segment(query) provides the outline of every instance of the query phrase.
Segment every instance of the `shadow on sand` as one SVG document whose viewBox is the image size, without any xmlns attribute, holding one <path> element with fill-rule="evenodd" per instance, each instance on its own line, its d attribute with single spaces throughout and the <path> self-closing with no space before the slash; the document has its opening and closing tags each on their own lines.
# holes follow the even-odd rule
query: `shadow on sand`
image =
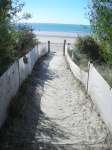
<svg viewBox="0 0 112 150">
<path fill-rule="evenodd" d="M 8 112 L 9 114 L 7 119 L 5 123 L 0 131 L 0 149 L 3 150 L 32 150 L 49 150 L 51 149 L 55 150 L 59 149 L 59 146 L 53 145 L 50 142 L 54 136 L 57 137 L 61 137 L 62 139 L 66 138 L 64 133 L 57 124 L 52 121 L 43 114 L 40 107 L 41 99 L 43 92 L 44 85 L 45 81 L 50 80 L 51 80 L 56 77 L 55 76 L 52 70 L 50 72 L 48 69 L 49 64 L 55 54 L 54 52 L 50 52 L 47 56 L 40 59 L 35 65 L 31 74 L 22 85 L 17 94 L 12 100 L 9 107 Z M 45 139 L 41 139 L 41 135 L 44 135 Z"/>
</svg>

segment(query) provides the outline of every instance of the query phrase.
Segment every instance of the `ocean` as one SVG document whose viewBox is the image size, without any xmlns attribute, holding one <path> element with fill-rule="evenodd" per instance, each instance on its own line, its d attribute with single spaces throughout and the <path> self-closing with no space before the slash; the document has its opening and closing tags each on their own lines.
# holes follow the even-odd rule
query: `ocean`
<svg viewBox="0 0 112 150">
<path fill-rule="evenodd" d="M 90 25 L 84 25 L 70 24 L 61 24 L 47 23 L 26 23 L 26 25 L 31 26 L 29 27 L 33 27 L 31 28 L 37 31 L 50 31 L 53 32 L 51 31 L 58 32 L 65 32 L 80 33 L 92 33 Z M 24 23 L 19 23 L 22 24 Z"/>
</svg>

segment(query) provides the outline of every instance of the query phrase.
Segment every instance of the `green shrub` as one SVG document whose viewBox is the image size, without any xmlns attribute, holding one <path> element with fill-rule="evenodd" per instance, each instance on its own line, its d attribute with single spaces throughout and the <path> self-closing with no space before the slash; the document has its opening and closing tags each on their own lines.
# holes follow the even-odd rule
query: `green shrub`
<svg viewBox="0 0 112 150">
<path fill-rule="evenodd" d="M 1 46 L 1 42 L 0 44 L 1 48 L 0 46 L 0 75 L 2 75 L 4 71 L 8 69 L 9 65 L 19 58 L 23 56 L 31 50 L 38 42 L 35 37 L 35 34 L 33 33 L 33 29 L 25 25 L 20 25 L 18 26 L 12 25 L 10 29 L 10 37 L 8 34 L 7 37 L 9 37 L 6 39 L 4 38 L 3 40 L 0 33 L 0 39 L 3 41 Z M 11 40 L 9 40 L 8 39 L 9 38 Z M 3 46 L 4 43 L 4 48 Z M 7 42 L 7 40 L 9 41 Z M 10 41 L 10 44 L 9 42 Z"/>
<path fill-rule="evenodd" d="M 14 42 L 14 47 L 15 53 L 17 57 L 21 57 L 31 50 L 37 43 L 37 42 L 35 38 L 37 36 L 33 33 L 33 29 L 26 25 L 18 25 L 16 29 L 16 37 L 17 39 L 15 44 Z"/>
<path fill-rule="evenodd" d="M 97 59 L 100 58 L 100 47 L 97 41 L 90 35 L 87 35 L 83 37 L 79 36 L 77 37 L 75 45 L 77 51 L 79 51 L 83 53 L 85 53 L 90 57 L 93 59 Z"/>
<path fill-rule="evenodd" d="M 100 43 L 100 49 L 101 47 L 100 55 L 102 56 L 106 63 L 111 64 L 112 64 L 112 44 L 105 40 L 101 40 Z"/>
<path fill-rule="evenodd" d="M 35 47 L 36 42 L 34 39 L 35 36 L 34 35 L 31 29 L 31 28 L 24 26 L 17 27 L 16 24 L 19 20 L 23 19 L 27 19 L 31 18 L 31 14 L 25 13 L 20 18 L 18 15 L 19 11 L 20 13 L 25 4 L 23 1 L 23 3 L 19 3 L 19 0 L 0 0 L 0 75 L 6 70 L 7 70 L 9 66 L 13 61 L 27 53 L 27 49 L 29 51 L 34 45 Z"/>
</svg>

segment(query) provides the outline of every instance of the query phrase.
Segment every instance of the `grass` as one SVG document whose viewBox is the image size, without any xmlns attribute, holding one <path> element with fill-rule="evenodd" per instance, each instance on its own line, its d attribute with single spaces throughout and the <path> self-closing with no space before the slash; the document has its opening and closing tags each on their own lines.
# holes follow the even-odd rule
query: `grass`
<svg viewBox="0 0 112 150">
<path fill-rule="evenodd" d="M 104 79 L 109 85 L 111 88 L 112 86 L 112 65 L 107 64 L 103 62 L 98 61 L 100 60 L 96 60 L 92 62 L 94 63 L 93 64 L 96 69 Z M 73 52 L 73 56 L 72 60 L 84 71 L 88 72 L 88 62 L 92 60 L 85 54 L 83 54 L 74 50 Z M 72 53 L 69 49 L 68 51 L 71 58 L 72 57 Z"/>
<path fill-rule="evenodd" d="M 27 118 L 26 117 L 26 108 L 28 103 L 28 99 L 25 98 L 25 96 L 27 92 L 28 86 L 30 83 L 31 82 L 30 77 L 24 81 L 15 97 L 11 100 L 8 110 L 8 117 L 0 131 L 0 143 L 3 143 L 1 144 L 0 145 L 1 148 L 5 150 L 6 149 L 10 149 L 10 146 L 14 144 L 14 142 L 19 143 L 20 143 L 20 141 L 24 139 L 25 136 L 26 138 L 26 134 L 27 133 L 23 132 L 23 128 L 25 128 L 25 123 Z"/>
<path fill-rule="evenodd" d="M 19 90 L 14 98 L 12 98 L 12 99 L 9 106 L 8 111 L 9 117 L 12 119 L 17 118 L 24 119 L 25 117 L 25 113 L 23 111 L 27 104 L 28 99 L 24 98 L 25 94 L 26 95 L 29 83 L 30 85 L 32 81 L 31 74 L 22 84 L 19 89 Z"/>
</svg>

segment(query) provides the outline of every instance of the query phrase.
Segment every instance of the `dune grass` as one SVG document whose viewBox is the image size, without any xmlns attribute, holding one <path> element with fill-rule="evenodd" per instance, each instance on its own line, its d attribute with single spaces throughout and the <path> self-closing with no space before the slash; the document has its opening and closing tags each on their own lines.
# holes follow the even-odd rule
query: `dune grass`
<svg viewBox="0 0 112 150">
<path fill-rule="evenodd" d="M 86 52 L 85 54 L 80 52 L 81 51 L 76 51 L 73 45 L 72 46 L 72 50 L 68 49 L 69 54 L 73 61 L 83 70 L 87 72 L 88 72 L 88 62 L 92 60 L 91 59 L 89 56 L 87 56 Z M 101 61 L 97 59 L 98 60 L 95 60 L 92 62 L 94 66 L 96 69 L 104 79 L 109 85 L 111 88 L 112 86 L 112 65 L 110 64 L 106 64 L 105 62 L 101 62 Z"/>
</svg>

